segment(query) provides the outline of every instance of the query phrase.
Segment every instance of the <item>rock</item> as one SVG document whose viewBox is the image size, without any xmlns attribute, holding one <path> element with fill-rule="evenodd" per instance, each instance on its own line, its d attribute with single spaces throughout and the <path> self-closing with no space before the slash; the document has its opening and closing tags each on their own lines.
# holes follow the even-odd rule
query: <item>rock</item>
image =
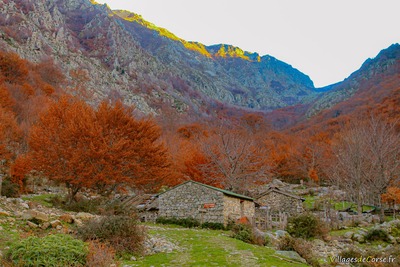
<svg viewBox="0 0 400 267">
<path fill-rule="evenodd" d="M 279 238 L 281 238 L 289 235 L 288 232 L 287 232 L 283 230 L 277 230 L 275 233 L 275 235 Z"/>
<path fill-rule="evenodd" d="M 300 256 L 297 252 L 293 251 L 276 251 L 275 254 L 277 254 L 286 258 L 296 261 L 304 263 L 306 263 L 306 260 Z"/>
<path fill-rule="evenodd" d="M 29 209 L 30 208 L 28 204 L 24 202 L 20 204 L 21 207 L 25 209 Z"/>
<path fill-rule="evenodd" d="M 49 219 L 47 214 L 40 212 L 36 210 L 30 210 L 26 212 L 22 215 L 23 219 L 28 220 L 34 219 L 38 220 L 42 222 L 47 222 Z"/>
<path fill-rule="evenodd" d="M 129 259 L 132 261 L 136 261 L 137 260 L 136 257 L 133 256 Z"/>
<path fill-rule="evenodd" d="M 74 222 L 78 227 L 81 227 L 83 224 L 82 220 L 78 219 L 75 219 Z"/>
<path fill-rule="evenodd" d="M 78 212 L 80 213 L 76 214 L 75 218 L 83 221 L 87 221 L 94 218 L 95 216 L 92 214 L 84 212 Z"/>
<path fill-rule="evenodd" d="M 55 220 L 51 222 L 50 223 L 53 229 L 54 228 L 55 228 L 61 225 L 62 225 L 61 221 L 57 220 Z"/>
<path fill-rule="evenodd" d="M 388 242 L 392 244 L 396 244 L 396 237 L 395 239 L 392 235 L 388 235 Z"/>
<path fill-rule="evenodd" d="M 360 243 L 364 243 L 365 242 L 365 238 L 364 235 L 362 235 L 357 233 L 353 235 L 352 240 Z"/>
<path fill-rule="evenodd" d="M 27 225 L 31 228 L 37 228 L 40 227 L 36 224 L 32 222 L 28 221 L 27 220 Z"/>
<path fill-rule="evenodd" d="M 67 223 L 71 223 L 70 224 L 74 222 L 74 217 L 72 215 L 68 214 L 64 214 L 60 216 L 59 219 L 60 220 Z"/>
<path fill-rule="evenodd" d="M 7 211 L 0 210 L 0 216 L 6 216 L 6 217 L 10 216 L 10 213 L 6 212 Z"/>
<path fill-rule="evenodd" d="M 51 224 L 49 222 L 45 222 L 39 227 L 44 230 L 45 230 L 49 228 Z"/>
<path fill-rule="evenodd" d="M 348 232 L 347 232 L 343 235 L 345 239 L 346 238 L 347 239 L 351 239 L 354 233 L 350 231 Z"/>
</svg>

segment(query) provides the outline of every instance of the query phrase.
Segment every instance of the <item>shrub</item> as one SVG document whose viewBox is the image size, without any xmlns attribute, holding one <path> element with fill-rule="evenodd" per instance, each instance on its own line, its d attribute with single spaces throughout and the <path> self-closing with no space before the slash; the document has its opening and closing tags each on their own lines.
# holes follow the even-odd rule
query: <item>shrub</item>
<svg viewBox="0 0 400 267">
<path fill-rule="evenodd" d="M 306 260 L 309 265 L 313 266 L 320 266 L 320 265 L 317 259 L 314 255 L 312 247 L 312 245 L 309 241 L 299 238 L 294 238 L 290 236 L 287 235 L 280 239 L 280 241 L 277 248 L 279 250 L 289 251 L 293 251 L 297 252 L 300 256 Z"/>
<path fill-rule="evenodd" d="M 89 246 L 88 248 L 89 250 L 87 255 L 86 264 L 87 267 L 108 267 L 115 262 L 115 250 L 111 247 L 107 245 L 96 240 L 94 240 L 89 242 Z"/>
<path fill-rule="evenodd" d="M 101 242 L 107 243 L 115 249 L 117 253 L 123 253 L 123 252 L 139 254 L 143 253 L 143 248 L 144 240 L 146 235 L 143 227 L 140 227 L 137 223 L 137 218 L 133 216 L 112 215 L 103 217 L 100 219 L 91 220 L 82 227 L 78 229 L 78 234 L 84 241 L 91 240 L 98 240 Z"/>
<path fill-rule="evenodd" d="M 86 262 L 87 248 L 86 244 L 80 240 L 75 239 L 71 236 L 62 234 L 58 234 L 54 235 L 50 235 L 42 238 L 32 236 L 11 245 L 6 255 L 6 259 L 10 261 L 17 266 L 44 266 L 48 267 L 57 266 L 85 266 Z"/>
<path fill-rule="evenodd" d="M 277 247 L 278 250 L 289 251 L 294 251 L 294 238 L 293 238 L 290 236 L 286 235 L 280 239 L 278 244 Z"/>
<path fill-rule="evenodd" d="M 183 218 L 179 219 L 174 217 L 169 218 L 163 217 L 159 217 L 156 219 L 156 223 L 164 224 L 168 224 L 179 225 L 188 228 L 198 227 L 201 225 L 199 221 L 193 218 Z"/>
<path fill-rule="evenodd" d="M 377 240 L 385 241 L 385 242 L 389 241 L 389 236 L 387 232 L 385 230 L 381 229 L 373 228 L 368 231 L 365 237 L 366 240 L 369 241 L 379 241 Z"/>
<path fill-rule="evenodd" d="M 247 243 L 251 243 L 252 239 L 252 230 L 251 226 L 243 224 L 235 224 L 232 228 L 231 230 L 233 234 L 233 236 L 232 237 Z"/>
<path fill-rule="evenodd" d="M 393 223 L 390 228 L 390 232 L 392 236 L 396 237 L 400 237 L 400 222 L 396 222 L 398 223 Z"/>
<path fill-rule="evenodd" d="M 69 211 L 80 212 L 86 212 L 94 214 L 105 215 L 129 215 L 134 213 L 134 209 L 129 207 L 122 207 L 120 201 L 116 200 L 110 202 L 107 198 L 99 197 L 92 199 L 83 198 L 77 201 L 74 201 L 70 203 L 60 196 L 57 196 L 51 199 L 51 203 L 56 207 Z"/>
<path fill-rule="evenodd" d="M 287 228 L 287 232 L 294 237 L 304 238 L 307 239 L 315 237 L 323 237 L 327 235 L 328 229 L 318 218 L 311 214 L 303 214 L 296 216 L 289 219 Z"/>
<path fill-rule="evenodd" d="M 61 201 L 61 205 L 59 207 L 63 209 L 68 211 L 79 212 L 84 212 L 98 214 L 99 212 L 99 207 L 104 204 L 104 199 L 100 198 L 90 199 L 83 198 L 78 201 L 74 201 L 70 202 L 66 201 Z M 60 204 L 59 200 L 56 200 L 57 202 L 54 202 L 55 206 L 58 201 L 59 205 Z"/>
<path fill-rule="evenodd" d="M 19 185 L 11 182 L 9 179 L 4 179 L 2 183 L 1 192 L 1 196 L 7 196 L 5 197 L 15 198 L 20 196 L 19 191 Z"/>
<path fill-rule="evenodd" d="M 247 243 L 263 246 L 267 244 L 267 240 L 265 236 L 259 234 L 256 230 L 256 228 L 254 228 L 250 225 L 246 224 L 234 224 L 231 228 L 233 238 L 240 240 Z"/>
<path fill-rule="evenodd" d="M 202 224 L 201 223 L 201 228 L 203 228 L 215 230 L 225 230 L 225 228 L 223 224 L 221 223 L 206 222 Z"/>
</svg>

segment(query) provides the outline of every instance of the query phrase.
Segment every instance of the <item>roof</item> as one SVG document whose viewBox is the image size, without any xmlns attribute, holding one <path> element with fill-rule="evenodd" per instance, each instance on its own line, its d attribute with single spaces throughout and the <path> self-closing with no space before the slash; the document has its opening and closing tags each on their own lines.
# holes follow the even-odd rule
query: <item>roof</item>
<svg viewBox="0 0 400 267">
<path fill-rule="evenodd" d="M 163 194 L 167 192 L 175 189 L 181 186 L 190 182 L 216 191 L 222 192 L 224 194 L 229 196 L 247 200 L 254 201 L 254 199 L 250 197 L 239 194 L 226 190 L 225 190 L 215 187 L 205 184 L 200 183 L 192 180 L 188 180 L 188 181 L 182 183 L 162 193 L 158 194 L 158 196 Z"/>
<path fill-rule="evenodd" d="M 290 193 L 286 191 L 282 191 L 282 190 L 275 186 L 270 186 L 267 191 L 266 191 L 258 196 L 257 199 L 258 199 L 272 192 L 274 192 L 285 195 L 289 197 L 290 197 L 303 201 L 305 201 L 305 199 L 297 195 L 293 194 Z"/>
<path fill-rule="evenodd" d="M 155 200 L 155 195 L 148 194 L 145 194 L 141 195 L 137 195 L 128 197 L 124 199 L 123 200 L 121 204 L 122 207 L 132 206 L 140 210 L 148 210 L 152 209 L 157 208 L 157 204 Z"/>
</svg>

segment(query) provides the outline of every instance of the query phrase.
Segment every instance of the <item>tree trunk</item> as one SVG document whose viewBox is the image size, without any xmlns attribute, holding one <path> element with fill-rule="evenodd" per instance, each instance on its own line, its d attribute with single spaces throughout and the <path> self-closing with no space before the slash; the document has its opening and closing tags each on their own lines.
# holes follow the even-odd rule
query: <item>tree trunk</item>
<svg viewBox="0 0 400 267">
<path fill-rule="evenodd" d="M 0 196 L 2 196 L 2 189 L 3 175 L 4 174 L 0 173 Z"/>
</svg>

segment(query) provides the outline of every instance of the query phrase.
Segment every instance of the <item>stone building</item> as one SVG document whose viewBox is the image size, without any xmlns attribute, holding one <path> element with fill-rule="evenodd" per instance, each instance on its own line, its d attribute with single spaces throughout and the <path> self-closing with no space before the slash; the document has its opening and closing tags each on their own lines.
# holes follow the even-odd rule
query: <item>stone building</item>
<svg viewBox="0 0 400 267">
<path fill-rule="evenodd" d="M 133 207 L 137 213 L 139 217 L 139 219 L 143 222 L 155 222 L 158 216 L 158 200 L 157 195 L 145 194 L 141 195 L 138 195 L 126 197 L 124 199 L 120 199 L 122 208 L 128 208 Z"/>
<path fill-rule="evenodd" d="M 251 222 L 255 214 L 255 204 L 252 198 L 193 181 L 187 181 L 165 192 L 158 195 L 158 216 L 163 217 L 188 218 L 194 218 L 201 222 L 210 222 L 221 223 L 225 225 L 231 220 L 236 220 L 246 216 Z"/>
<path fill-rule="evenodd" d="M 304 211 L 303 204 L 305 199 L 298 196 L 282 190 L 275 186 L 269 186 L 268 190 L 258 196 L 255 200 L 260 209 L 267 209 L 271 213 L 285 213 L 289 216 L 293 216 L 303 212 Z"/>
</svg>

